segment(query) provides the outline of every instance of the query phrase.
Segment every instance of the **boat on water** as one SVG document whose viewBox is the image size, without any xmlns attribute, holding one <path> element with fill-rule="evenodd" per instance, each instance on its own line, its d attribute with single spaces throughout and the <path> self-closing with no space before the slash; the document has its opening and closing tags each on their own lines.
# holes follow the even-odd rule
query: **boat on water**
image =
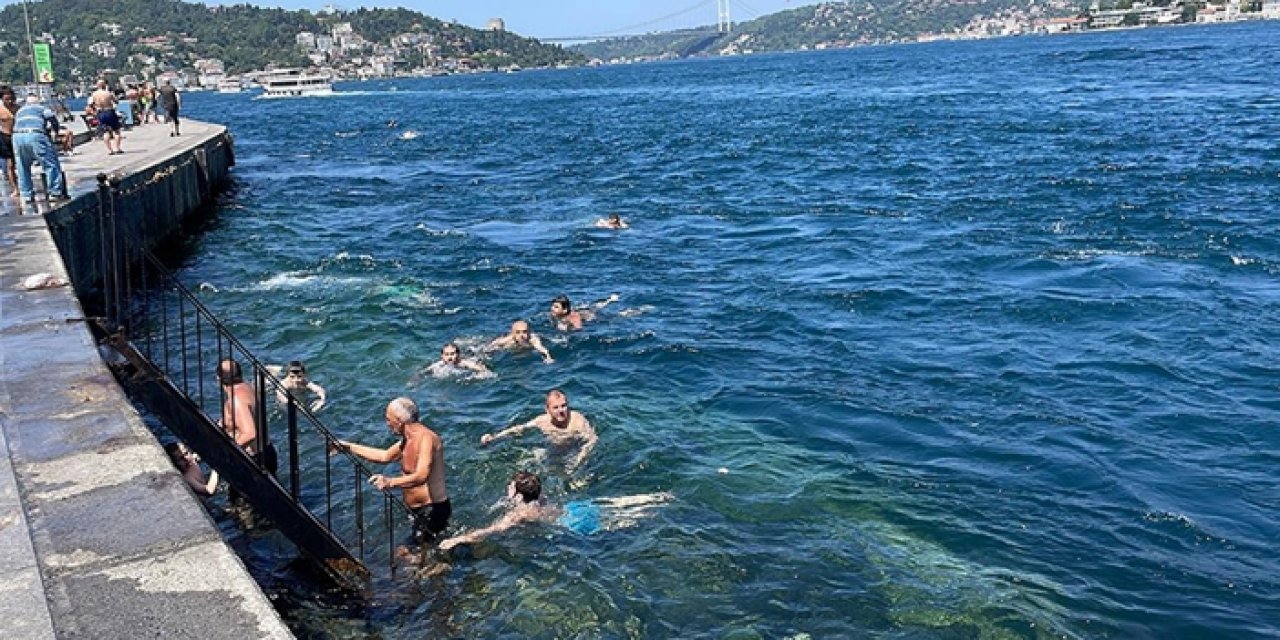
<svg viewBox="0 0 1280 640">
<path fill-rule="evenodd" d="M 259 82 L 263 88 L 262 98 L 306 97 L 311 96 L 332 95 L 333 91 L 331 79 L 327 74 L 309 72 L 297 69 L 279 69 L 259 78 Z"/>
<path fill-rule="evenodd" d="M 242 85 L 239 77 L 228 77 L 220 81 L 217 85 L 217 89 L 219 93 L 240 93 L 242 90 Z"/>
</svg>

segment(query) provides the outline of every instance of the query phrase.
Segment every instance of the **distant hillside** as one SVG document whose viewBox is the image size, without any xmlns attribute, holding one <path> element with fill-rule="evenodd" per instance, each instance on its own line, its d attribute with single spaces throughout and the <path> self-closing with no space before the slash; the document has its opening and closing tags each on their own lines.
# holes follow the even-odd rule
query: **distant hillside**
<svg viewBox="0 0 1280 640">
<path fill-rule="evenodd" d="M 710 35 L 678 31 L 577 45 L 570 49 L 591 58 L 678 56 L 706 53 L 714 54 L 751 51 L 758 52 L 791 50 L 829 46 L 910 41 L 927 34 L 943 34 L 964 31 L 984 36 L 1008 23 L 1030 24 L 1035 19 L 1077 15 L 1089 0 L 852 0 L 806 6 L 765 16 L 735 25 L 732 34 Z"/>
<path fill-rule="evenodd" d="M 368 46 L 350 46 L 330 55 L 326 63 L 351 64 L 381 55 L 406 68 L 427 67 L 462 58 L 480 66 L 540 66 L 581 61 L 581 55 L 506 32 L 482 31 L 446 22 L 406 9 L 364 9 L 330 14 L 257 7 L 244 4 L 213 7 L 176 0 L 45 0 L 28 2 L 32 31 L 38 40 L 53 41 L 54 70 L 59 79 L 92 79 L 100 69 L 110 68 L 146 76 L 159 71 L 188 69 L 198 59 L 215 58 L 222 60 L 229 74 L 264 68 L 269 63 L 285 66 L 307 66 L 313 63 L 296 41 L 298 33 L 330 34 L 334 26 L 346 22 Z M 0 82 L 23 82 L 31 78 L 22 2 L 0 10 Z M 393 43 L 393 38 L 403 34 L 415 35 Z"/>
</svg>

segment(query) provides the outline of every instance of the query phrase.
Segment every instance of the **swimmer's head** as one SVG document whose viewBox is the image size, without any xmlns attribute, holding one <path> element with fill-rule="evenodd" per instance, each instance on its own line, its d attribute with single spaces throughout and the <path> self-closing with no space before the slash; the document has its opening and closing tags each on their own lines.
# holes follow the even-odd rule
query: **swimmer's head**
<svg viewBox="0 0 1280 640">
<path fill-rule="evenodd" d="M 306 375 L 306 369 L 304 364 L 301 361 L 295 360 L 289 362 L 286 370 L 288 375 L 298 377 L 302 377 Z"/>
<path fill-rule="evenodd" d="M 441 358 L 444 363 L 455 365 L 461 361 L 461 355 L 459 347 L 456 343 L 451 342 L 442 347 Z"/>
<path fill-rule="evenodd" d="M 610 224 L 615 225 L 621 225 L 621 220 L 619 213 L 611 213 L 608 218 Z"/>
<path fill-rule="evenodd" d="M 96 84 L 97 89 L 102 90 L 107 89 L 107 83 L 104 79 L 99 79 Z"/>
<path fill-rule="evenodd" d="M 560 318 L 569 315 L 572 309 L 572 305 L 570 299 L 565 295 L 560 295 L 553 299 L 551 306 L 551 313 L 553 317 Z"/>
<path fill-rule="evenodd" d="M 390 402 L 386 409 L 385 416 L 388 427 L 396 434 L 402 434 L 404 429 L 405 425 L 418 422 L 419 414 L 416 404 L 409 397 L 398 397 Z"/>
<path fill-rule="evenodd" d="M 191 453 L 184 444 L 177 442 L 172 442 L 164 446 L 165 451 L 172 463 L 180 470 L 185 471 L 191 463 L 190 457 Z"/>
<path fill-rule="evenodd" d="M 562 391 L 558 389 L 553 389 L 547 395 L 545 405 L 546 411 L 553 424 L 559 426 L 567 426 L 570 415 L 570 409 L 566 394 Z"/>
<path fill-rule="evenodd" d="M 536 501 L 540 497 L 541 489 L 541 484 L 539 478 L 533 473 L 526 471 L 519 471 L 513 477 L 509 489 L 509 495 L 514 498 L 517 494 L 525 503 L 530 503 Z"/>
<path fill-rule="evenodd" d="M 243 382 L 243 375 L 240 365 L 235 361 L 231 359 L 224 359 L 218 365 L 216 371 L 217 378 L 222 385 L 233 385 Z"/>
<path fill-rule="evenodd" d="M 518 342 L 527 343 L 530 339 L 531 334 L 528 322 L 523 320 L 519 320 L 514 322 L 511 328 L 511 337 Z"/>
</svg>

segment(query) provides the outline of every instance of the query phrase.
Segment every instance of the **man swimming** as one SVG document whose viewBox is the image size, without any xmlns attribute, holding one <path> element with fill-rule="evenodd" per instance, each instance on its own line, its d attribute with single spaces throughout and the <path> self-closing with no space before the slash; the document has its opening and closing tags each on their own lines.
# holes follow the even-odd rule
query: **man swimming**
<svg viewBox="0 0 1280 640">
<path fill-rule="evenodd" d="M 403 474 L 392 479 L 380 474 L 371 475 L 370 482 L 379 490 L 402 488 L 405 502 L 412 512 L 416 541 L 420 544 L 430 542 L 447 527 L 452 510 L 445 482 L 444 446 L 440 436 L 420 422 L 417 405 L 408 397 L 399 397 L 388 403 L 385 413 L 387 428 L 401 439 L 385 449 L 376 448 L 345 441 L 338 441 L 335 447 L 380 465 L 401 460 Z"/>
<path fill-rule="evenodd" d="M 471 358 L 463 358 L 459 346 L 451 341 L 442 348 L 440 360 L 434 362 L 426 368 L 427 372 L 434 376 L 439 377 L 447 375 L 451 373 L 469 371 L 483 375 L 488 375 L 492 373 L 483 363 Z"/>
<path fill-rule="evenodd" d="M 541 494 L 541 483 L 536 475 L 527 471 L 520 471 L 513 476 L 507 487 L 510 509 L 491 525 L 442 541 L 439 546 L 444 551 L 462 544 L 473 544 L 522 524 L 535 523 L 555 523 L 582 535 L 590 535 L 603 530 L 611 530 L 632 526 L 638 518 L 648 516 L 653 508 L 670 502 L 674 497 L 668 492 L 622 497 L 572 501 L 561 507 L 549 504 Z"/>
<path fill-rule="evenodd" d="M 530 428 L 538 428 L 556 446 L 567 446 L 581 442 L 579 452 L 566 467 L 571 473 L 583 464 L 598 442 L 598 434 L 584 415 L 570 409 L 566 394 L 558 389 L 553 389 L 547 395 L 545 403 L 545 413 L 527 422 L 507 428 L 496 433 L 482 435 L 480 443 L 483 447 L 505 437 L 517 435 Z"/>
<path fill-rule="evenodd" d="M 595 223 L 595 226 L 599 228 L 616 229 L 626 229 L 630 226 L 624 221 L 623 221 L 618 213 L 612 213 L 605 218 L 598 219 Z"/>
<path fill-rule="evenodd" d="M 532 349 L 542 355 L 544 362 L 550 365 L 554 360 L 549 352 L 544 346 L 539 336 L 531 331 L 528 323 L 523 320 L 518 320 L 513 323 L 509 334 L 495 339 L 487 346 L 491 349 L 508 349 L 519 350 Z"/>
<path fill-rule="evenodd" d="M 551 302 L 550 314 L 553 322 L 560 331 L 581 330 L 585 321 L 594 320 L 596 316 L 595 312 L 620 299 L 617 294 L 613 294 L 592 304 L 590 308 L 574 309 L 571 300 L 565 295 L 558 296 Z"/>
<path fill-rule="evenodd" d="M 281 387 L 276 388 L 276 400 L 281 405 L 286 405 L 291 394 L 299 403 L 306 403 L 314 395 L 315 399 L 310 402 L 309 409 L 312 413 L 319 411 L 325 405 L 327 398 L 325 389 L 308 378 L 305 366 L 301 361 L 294 360 L 288 364 L 285 377 L 281 381 Z"/>
</svg>

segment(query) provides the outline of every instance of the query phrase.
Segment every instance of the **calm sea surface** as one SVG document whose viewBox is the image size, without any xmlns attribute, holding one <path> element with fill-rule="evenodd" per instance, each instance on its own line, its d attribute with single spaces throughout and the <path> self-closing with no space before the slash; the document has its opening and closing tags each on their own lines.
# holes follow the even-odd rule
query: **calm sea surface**
<svg viewBox="0 0 1280 640">
<path fill-rule="evenodd" d="M 1275 344 L 1280 281 L 1280 23 L 1180 28 L 343 85 L 335 98 L 264 102 L 247 95 L 188 95 L 187 115 L 230 125 L 237 139 L 236 184 L 180 271 L 243 340 L 269 361 L 305 360 L 332 400 L 320 416 L 344 437 L 389 445 L 382 409 L 392 396 L 409 393 L 445 440 L 457 529 L 488 524 L 513 470 L 539 470 L 555 501 L 669 491 L 676 499 L 630 528 L 584 536 L 556 527 L 527 527 L 455 555 L 445 576 L 382 583 L 358 606 L 311 593 L 286 564 L 293 552 L 280 538 L 222 525 L 302 637 L 1255 638 L 1280 636 L 1280 353 Z M 479 435 L 536 415 L 549 388 L 561 387 L 598 428 L 602 441 L 586 468 L 571 478 L 536 434 L 482 450 Z M 489 356 L 495 379 L 412 379 L 452 339 L 470 348 L 505 332 L 513 319 L 530 317 L 557 359 L 551 366 L 513 353 Z M 547 322 L 549 300 L 562 292 L 583 303 L 617 293 L 621 299 L 581 332 L 565 336 Z M 623 233 L 593 229 L 593 220 L 615 211 L 633 224 Z"/>
</svg>

